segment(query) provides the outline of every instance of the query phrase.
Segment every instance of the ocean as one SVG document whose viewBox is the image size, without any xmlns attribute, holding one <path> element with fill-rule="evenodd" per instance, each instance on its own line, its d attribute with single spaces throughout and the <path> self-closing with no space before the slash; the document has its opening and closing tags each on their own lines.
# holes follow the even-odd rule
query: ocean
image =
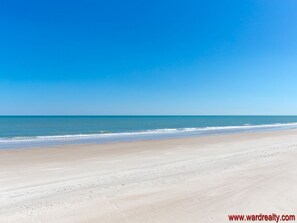
<svg viewBox="0 0 297 223">
<path fill-rule="evenodd" d="M 85 143 L 102 143 L 141 140 L 197 136 L 211 134 L 218 134 L 253 131 L 263 131 L 294 128 L 297 128 L 297 116 L 0 116 L 0 148 L 19 148 L 35 146 Z"/>
</svg>

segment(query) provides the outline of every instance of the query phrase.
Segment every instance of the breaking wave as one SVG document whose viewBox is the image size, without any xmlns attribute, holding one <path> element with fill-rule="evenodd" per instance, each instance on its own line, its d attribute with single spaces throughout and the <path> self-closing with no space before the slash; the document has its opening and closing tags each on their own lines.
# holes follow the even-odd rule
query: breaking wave
<svg viewBox="0 0 297 223">
<path fill-rule="evenodd" d="M 40 136 L 32 136 L 10 137 L 6 137 L 0 138 L 0 143 L 25 142 L 35 142 L 58 141 L 65 141 L 86 140 L 91 139 L 100 141 L 100 139 L 104 141 L 108 140 L 117 139 L 130 138 L 134 139 L 135 138 L 139 139 L 152 138 L 155 136 L 163 137 L 170 136 L 185 136 L 209 134 L 216 133 L 220 133 L 237 132 L 253 130 L 264 130 L 284 128 L 292 128 L 297 127 L 297 122 L 292 123 L 282 123 L 259 125 L 251 125 L 247 124 L 239 126 L 221 126 L 211 127 L 189 128 L 172 128 L 156 129 L 140 131 L 128 132 L 109 132 L 101 131 L 97 133 L 93 134 L 84 134 L 62 135 Z"/>
</svg>

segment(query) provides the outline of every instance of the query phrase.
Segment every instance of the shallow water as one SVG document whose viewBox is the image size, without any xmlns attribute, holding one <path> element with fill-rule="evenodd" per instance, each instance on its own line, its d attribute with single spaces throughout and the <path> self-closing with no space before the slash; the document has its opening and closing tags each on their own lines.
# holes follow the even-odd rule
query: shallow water
<svg viewBox="0 0 297 223">
<path fill-rule="evenodd" d="M 203 135 L 252 131 L 272 130 L 293 128 L 297 128 L 297 116 L 0 116 L 0 148 L 8 148 L 62 144 L 83 143 L 102 143 L 122 141 L 130 141 L 144 139 L 156 139 L 182 137 Z"/>
</svg>

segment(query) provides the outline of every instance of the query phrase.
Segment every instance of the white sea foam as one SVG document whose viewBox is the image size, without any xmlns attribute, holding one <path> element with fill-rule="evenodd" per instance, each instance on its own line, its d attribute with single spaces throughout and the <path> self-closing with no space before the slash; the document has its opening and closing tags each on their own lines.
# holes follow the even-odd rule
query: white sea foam
<svg viewBox="0 0 297 223">
<path fill-rule="evenodd" d="M 141 131 L 131 132 L 127 132 L 111 133 L 101 132 L 97 134 L 84 134 L 62 135 L 44 136 L 20 137 L 4 138 L 0 138 L 0 143 L 21 142 L 30 142 L 63 141 L 81 140 L 94 139 L 105 139 L 120 138 L 120 139 L 132 137 L 136 138 L 140 138 L 143 136 L 163 136 L 176 136 L 180 135 L 182 136 L 200 134 L 216 133 L 232 132 L 236 131 L 253 130 L 269 129 L 282 128 L 292 128 L 297 127 L 297 122 L 292 123 L 282 123 L 259 125 L 250 125 L 248 124 L 240 126 L 221 126 L 211 127 L 189 128 L 174 128 L 160 129 L 156 129 Z"/>
</svg>

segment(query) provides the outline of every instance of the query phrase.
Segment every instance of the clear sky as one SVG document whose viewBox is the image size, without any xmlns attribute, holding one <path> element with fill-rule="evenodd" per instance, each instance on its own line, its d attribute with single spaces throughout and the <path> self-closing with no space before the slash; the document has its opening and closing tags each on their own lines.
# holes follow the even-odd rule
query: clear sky
<svg viewBox="0 0 297 223">
<path fill-rule="evenodd" d="M 123 1 L 79 0 L 25 0 L 9 0 L 0 2 L 0 115 L 55 114 L 113 114 L 293 114 L 297 114 L 297 0 L 292 0 L 197 0 L 189 1 L 161 0 L 155 1 L 129 0 Z"/>
</svg>

